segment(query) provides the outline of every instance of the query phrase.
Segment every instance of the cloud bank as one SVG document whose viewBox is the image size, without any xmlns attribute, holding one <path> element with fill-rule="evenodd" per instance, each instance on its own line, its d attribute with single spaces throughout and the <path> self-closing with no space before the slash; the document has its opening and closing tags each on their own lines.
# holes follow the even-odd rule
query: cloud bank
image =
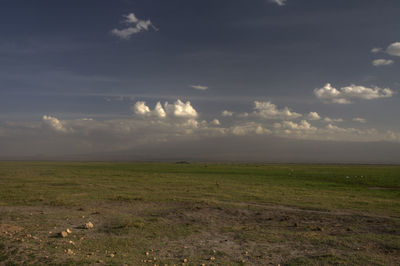
<svg viewBox="0 0 400 266">
<path fill-rule="evenodd" d="M 378 88 L 380 87 L 370 88 L 366 87 L 357 85 L 352 85 L 345 87 L 340 88 L 339 90 L 331 86 L 328 82 L 324 87 L 315 89 L 314 93 L 317 98 L 322 100 L 326 102 L 341 104 L 348 104 L 352 103 L 352 99 L 356 99 L 371 100 L 381 98 L 387 98 L 392 97 L 394 92 L 388 88 Z"/>
</svg>

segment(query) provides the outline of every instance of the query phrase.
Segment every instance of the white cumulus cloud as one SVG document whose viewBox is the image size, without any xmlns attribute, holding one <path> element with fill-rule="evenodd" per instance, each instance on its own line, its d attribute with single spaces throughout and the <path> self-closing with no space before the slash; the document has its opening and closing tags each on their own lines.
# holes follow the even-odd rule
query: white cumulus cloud
<svg viewBox="0 0 400 266">
<path fill-rule="evenodd" d="M 213 119 L 215 120 L 211 121 L 211 124 L 215 126 L 219 126 L 220 125 L 220 121 L 217 119 Z"/>
<path fill-rule="evenodd" d="M 373 66 L 386 66 L 391 65 L 395 62 L 393 60 L 383 59 L 375 59 L 377 60 L 373 60 L 372 63 Z"/>
<path fill-rule="evenodd" d="M 225 110 L 220 114 L 224 117 L 229 117 L 233 116 L 233 112 L 226 110 Z"/>
<path fill-rule="evenodd" d="M 48 126 L 52 129 L 59 132 L 64 132 L 64 133 L 68 132 L 68 129 L 64 127 L 64 126 L 60 120 L 54 117 L 45 115 L 42 117 L 42 121 Z"/>
<path fill-rule="evenodd" d="M 146 104 L 144 101 L 139 101 L 134 105 L 133 109 L 135 113 L 135 114 L 142 115 L 146 115 L 151 113 L 150 109 Z"/>
<path fill-rule="evenodd" d="M 310 112 L 308 115 L 308 119 L 311 120 L 319 120 L 321 119 L 320 115 L 316 112 Z"/>
<path fill-rule="evenodd" d="M 378 88 L 380 87 L 371 88 L 355 85 L 354 84 L 349 86 L 340 88 L 339 90 L 331 86 L 328 82 L 323 88 L 318 88 L 314 90 L 314 94 L 319 99 L 334 103 L 343 104 L 348 104 L 352 103 L 352 99 L 360 99 L 369 100 L 381 98 L 385 98 L 392 97 L 393 91 L 388 88 Z"/>
<path fill-rule="evenodd" d="M 387 53 L 393 56 L 400 56 L 400 42 L 396 42 L 391 44 L 390 44 L 386 50 Z"/>
<path fill-rule="evenodd" d="M 123 23 L 127 24 L 128 26 L 127 27 L 122 29 L 118 29 L 116 28 L 111 31 L 112 34 L 120 38 L 125 39 L 130 39 L 131 36 L 135 34 L 139 33 L 143 31 L 148 31 L 151 27 L 155 30 L 158 30 L 157 29 L 152 23 L 150 20 L 142 20 L 138 19 L 134 13 L 131 13 L 127 15 L 124 15 L 124 19 Z"/>
<path fill-rule="evenodd" d="M 164 118 L 168 116 L 172 117 L 191 118 L 195 118 L 198 116 L 197 112 L 193 107 L 189 101 L 185 103 L 178 99 L 175 103 L 171 104 L 165 102 L 163 107 L 160 102 L 157 102 L 154 109 L 152 110 L 146 104 L 144 101 L 140 101 L 136 102 L 132 109 L 135 114 L 141 116 L 151 116 L 159 118 Z"/>
<path fill-rule="evenodd" d="M 173 115 L 177 117 L 188 118 L 194 118 L 198 116 L 198 115 L 197 111 L 193 108 L 190 102 L 191 101 L 188 101 L 185 103 L 178 99 L 174 104 L 168 104 L 168 102 L 166 102 L 164 106 L 167 111 L 168 112 L 173 113 Z"/>
<path fill-rule="evenodd" d="M 154 111 L 153 111 L 156 116 L 162 118 L 166 117 L 166 113 L 162 106 L 160 102 L 157 102 L 156 107 L 155 105 Z"/>
<path fill-rule="evenodd" d="M 276 105 L 268 101 L 269 102 L 263 102 L 255 101 L 254 103 L 255 105 L 253 114 L 262 118 L 267 119 L 284 119 L 288 120 L 297 118 L 303 116 L 300 114 L 292 111 L 287 107 L 282 108 L 284 109 L 278 109 Z"/>
</svg>

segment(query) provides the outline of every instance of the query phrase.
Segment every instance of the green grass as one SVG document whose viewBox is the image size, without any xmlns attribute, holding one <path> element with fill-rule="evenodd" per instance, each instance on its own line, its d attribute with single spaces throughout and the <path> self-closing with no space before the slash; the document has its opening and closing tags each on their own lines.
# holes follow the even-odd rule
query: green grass
<svg viewBox="0 0 400 266">
<path fill-rule="evenodd" d="M 47 244 L 30 244 L 31 252 L 3 236 L 0 240 L 0 259 L 9 263 L 17 263 L 29 253 L 42 262 L 74 264 L 91 263 L 99 259 L 111 264 L 132 261 L 140 264 L 147 258 L 143 254 L 152 248 L 159 258 L 158 263 L 179 263 L 187 256 L 192 263 L 209 263 L 210 246 L 220 247 L 216 254 L 218 264 L 243 265 L 242 260 L 255 264 L 271 261 L 290 265 L 347 264 L 356 264 L 363 261 L 378 265 L 389 265 L 399 258 L 400 242 L 398 229 L 400 214 L 400 166 L 348 165 L 211 164 L 205 163 L 182 164 L 162 163 L 43 162 L 0 162 L 0 224 L 15 223 L 47 240 Z M 97 225 L 91 233 L 77 229 L 74 237 L 80 248 L 72 258 L 64 256 L 62 250 L 71 246 L 56 238 L 48 238 L 48 232 L 78 225 L 89 218 Z M 19 254 L 10 254 L 2 242 L 20 249 Z M 112 259 L 104 255 L 105 250 L 112 250 L 118 254 Z M 243 248 L 252 249 L 252 257 L 243 256 Z M 352 249 L 360 244 L 363 248 L 356 255 Z M 195 248 L 205 249 L 200 254 L 194 253 Z M 324 231 L 316 232 L 316 227 L 322 227 Z M 56 258 L 50 262 L 46 256 Z M 39 214 L 37 210 L 43 210 L 44 214 Z M 290 248 L 299 252 L 289 252 Z M 94 251 L 95 255 L 85 255 Z"/>
<path fill-rule="evenodd" d="M 30 205 L 77 206 L 92 200 L 105 200 L 128 201 L 142 200 L 159 201 L 186 201 L 207 200 L 212 201 L 266 203 L 322 209 L 349 209 L 398 215 L 400 208 L 400 166 L 367 166 L 297 165 L 195 164 L 166 164 L 152 163 L 148 164 L 110 163 L 10 163 L 0 163 L 0 203 L 4 205 Z"/>
</svg>

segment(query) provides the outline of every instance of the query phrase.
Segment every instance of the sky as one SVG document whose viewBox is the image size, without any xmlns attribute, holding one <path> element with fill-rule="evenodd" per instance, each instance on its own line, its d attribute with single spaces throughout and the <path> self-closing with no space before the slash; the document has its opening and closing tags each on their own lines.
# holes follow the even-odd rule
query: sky
<svg viewBox="0 0 400 266">
<path fill-rule="evenodd" d="M 93 159 L 158 160 L 247 161 L 400 163 L 400 2 L 396 0 L 201 0 L 81 0 L 0 0 L 0 159 Z"/>
</svg>

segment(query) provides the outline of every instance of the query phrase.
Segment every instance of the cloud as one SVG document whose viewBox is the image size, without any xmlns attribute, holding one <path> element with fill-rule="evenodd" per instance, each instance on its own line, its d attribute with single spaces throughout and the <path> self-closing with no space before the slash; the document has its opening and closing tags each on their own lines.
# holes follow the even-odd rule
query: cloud
<svg viewBox="0 0 400 266">
<path fill-rule="evenodd" d="M 200 90 L 205 91 L 203 90 L 208 90 L 209 87 L 208 86 L 194 85 L 190 85 L 190 87 L 196 89 L 196 90 Z"/>
<path fill-rule="evenodd" d="M 134 13 L 131 13 L 127 15 L 122 16 L 124 17 L 123 23 L 124 23 L 128 25 L 128 27 L 122 29 L 118 29 L 116 28 L 111 31 L 112 34 L 122 39 L 130 39 L 132 35 L 139 33 L 143 31 L 147 31 L 151 28 L 155 29 L 153 30 L 158 30 L 152 23 L 150 20 L 142 20 L 138 19 Z"/>
<path fill-rule="evenodd" d="M 314 131 L 318 129 L 314 127 L 308 122 L 309 121 L 303 120 L 299 123 L 297 123 L 290 121 L 284 121 L 280 123 L 275 123 L 274 126 L 275 129 L 295 130 L 308 131 Z"/>
<path fill-rule="evenodd" d="M 247 122 L 247 123 L 235 125 L 230 128 L 229 132 L 233 134 L 233 135 L 242 136 L 256 134 L 260 135 L 263 134 L 271 134 L 271 130 L 264 128 L 260 123 L 252 122 Z"/>
<path fill-rule="evenodd" d="M 311 120 L 319 120 L 321 119 L 320 115 L 316 112 L 310 112 L 308 115 L 308 119 Z"/>
<path fill-rule="evenodd" d="M 136 102 L 133 109 L 135 113 L 135 114 L 142 115 L 146 115 L 151 113 L 150 109 L 146 104 L 144 101 L 139 101 L 137 102 Z"/>
<path fill-rule="evenodd" d="M 367 122 L 366 119 L 358 117 L 354 118 L 353 117 L 353 121 L 361 123 L 366 123 Z"/>
<path fill-rule="evenodd" d="M 372 63 L 373 66 L 384 66 L 391 65 L 395 62 L 393 60 L 381 59 L 375 59 L 377 60 L 373 60 Z"/>
<path fill-rule="evenodd" d="M 64 133 L 68 132 L 68 129 L 64 127 L 64 126 L 57 118 L 50 116 L 45 115 L 42 117 L 42 121 L 49 127 L 53 130 L 58 132 L 62 132 Z"/>
<path fill-rule="evenodd" d="M 225 110 L 220 114 L 224 117 L 229 117 L 233 116 L 233 112 L 226 110 Z"/>
<path fill-rule="evenodd" d="M 152 110 L 146 104 L 144 101 L 140 101 L 136 102 L 132 109 L 135 114 L 139 116 L 146 117 L 150 116 L 160 118 L 166 118 L 167 116 L 171 117 L 190 118 L 196 118 L 198 115 L 196 110 L 194 109 L 189 101 L 185 103 L 178 99 L 175 103 L 171 104 L 165 101 L 164 109 L 160 102 L 157 102 L 154 109 Z"/>
<path fill-rule="evenodd" d="M 382 51 L 382 48 L 372 48 L 371 51 L 373 53 L 378 53 Z"/>
<path fill-rule="evenodd" d="M 287 0 L 268 0 L 271 2 L 276 4 L 280 6 L 282 6 L 286 5 Z"/>
<path fill-rule="evenodd" d="M 344 121 L 342 118 L 332 118 L 326 117 L 322 120 L 325 122 L 330 123 L 340 123 Z"/>
<path fill-rule="evenodd" d="M 168 113 L 173 113 L 173 115 L 177 117 L 188 118 L 194 118 L 198 116 L 198 115 L 197 111 L 193 108 L 190 102 L 188 101 L 185 103 L 178 99 L 174 104 L 168 104 L 168 102 L 166 102 L 164 106 Z"/>
<path fill-rule="evenodd" d="M 393 56 L 400 56 L 400 42 L 396 42 L 391 44 L 390 44 L 386 50 L 387 53 Z"/>
<path fill-rule="evenodd" d="M 253 114 L 259 117 L 266 119 L 284 119 L 288 120 L 297 118 L 302 116 L 301 114 L 294 112 L 293 112 L 287 107 L 282 108 L 284 109 L 278 109 L 276 105 L 268 101 L 269 102 L 263 102 L 255 101 L 254 104 L 255 105 Z"/>
<path fill-rule="evenodd" d="M 322 88 L 318 88 L 314 90 L 315 96 L 319 99 L 329 102 L 341 104 L 348 104 L 352 103 L 351 99 L 360 99 L 369 100 L 381 98 L 385 98 L 392 97 L 393 91 L 387 88 L 379 88 L 377 87 L 373 88 L 363 87 L 365 86 L 352 85 L 339 89 L 333 88 L 329 82 Z"/>
<path fill-rule="evenodd" d="M 219 126 L 220 125 L 220 121 L 217 119 L 215 119 L 211 121 L 211 124 L 215 126 Z"/>
<path fill-rule="evenodd" d="M 157 102 L 157 103 L 153 112 L 154 112 L 154 113 L 157 117 L 164 118 L 166 117 L 166 113 L 162 106 L 160 102 Z"/>
</svg>

